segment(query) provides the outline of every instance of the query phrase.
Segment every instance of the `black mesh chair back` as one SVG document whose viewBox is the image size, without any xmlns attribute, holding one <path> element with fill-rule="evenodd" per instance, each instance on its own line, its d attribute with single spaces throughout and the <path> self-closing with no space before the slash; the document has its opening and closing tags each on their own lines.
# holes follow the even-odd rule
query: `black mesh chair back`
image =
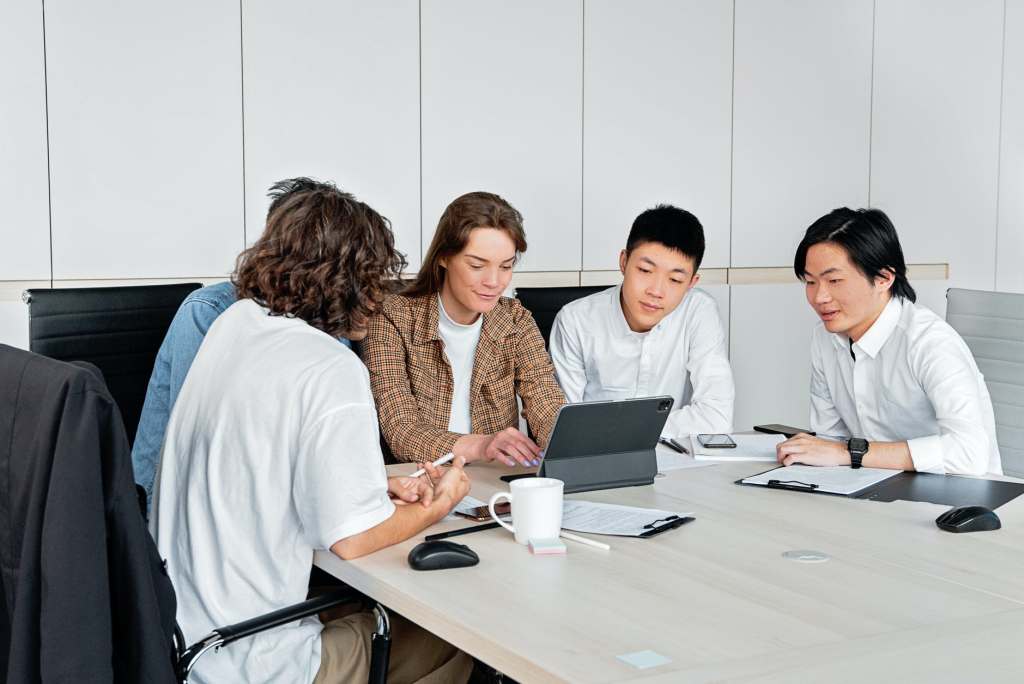
<svg viewBox="0 0 1024 684">
<path fill-rule="evenodd" d="M 547 346 L 551 330 L 555 317 L 564 305 L 568 303 L 597 292 L 607 289 L 607 286 L 583 286 L 579 287 L 555 287 L 517 288 L 516 295 L 519 300 L 533 315 Z"/>
<path fill-rule="evenodd" d="M 87 361 L 100 369 L 122 416 L 130 443 L 134 441 L 135 434 L 156 355 L 178 307 L 188 294 L 201 287 L 201 283 L 62 289 L 29 289 L 24 295 L 29 307 L 29 344 L 32 352 L 63 361 Z"/>
</svg>

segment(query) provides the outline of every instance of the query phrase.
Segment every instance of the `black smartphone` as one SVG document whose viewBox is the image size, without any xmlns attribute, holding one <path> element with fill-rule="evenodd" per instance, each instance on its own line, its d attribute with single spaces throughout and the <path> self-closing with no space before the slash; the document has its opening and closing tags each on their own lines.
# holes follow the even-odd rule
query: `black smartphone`
<svg viewBox="0 0 1024 684">
<path fill-rule="evenodd" d="M 537 477 L 539 474 L 532 472 L 530 473 L 525 473 L 505 475 L 500 476 L 500 479 L 505 482 L 512 482 L 512 481 L 524 478 Z"/>
<path fill-rule="evenodd" d="M 808 429 L 798 428 L 781 424 L 767 424 L 763 425 L 755 425 L 753 429 L 756 431 L 769 434 L 781 434 L 789 438 L 799 433 L 803 433 L 814 436 L 816 433 Z"/>
<path fill-rule="evenodd" d="M 698 441 L 704 448 L 735 448 L 736 444 L 728 434 L 697 434 Z"/>
</svg>

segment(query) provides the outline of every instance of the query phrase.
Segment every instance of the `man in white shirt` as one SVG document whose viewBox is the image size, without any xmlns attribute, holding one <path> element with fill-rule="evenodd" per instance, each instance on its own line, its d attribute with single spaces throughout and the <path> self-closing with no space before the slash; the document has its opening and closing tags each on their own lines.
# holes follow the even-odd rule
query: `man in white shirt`
<svg viewBox="0 0 1024 684">
<path fill-rule="evenodd" d="M 697 274 L 705 249 L 703 229 L 697 218 L 685 210 L 661 204 L 638 215 L 618 260 L 624 283 L 568 304 L 557 315 L 550 338 L 550 351 L 558 379 L 568 401 L 575 402 L 667 395 L 674 397 L 674 407 L 662 433 L 666 438 L 694 433 L 722 433 L 732 431 L 734 385 L 726 347 L 726 337 L 714 299 L 695 287 L 701 277 Z"/>
<path fill-rule="evenodd" d="M 907 280 L 905 260 L 894 226 L 881 210 L 840 208 L 812 223 L 796 252 L 793 269 L 805 284 L 807 299 L 821 320 L 812 334 L 811 429 L 831 440 L 801 434 L 779 444 L 776 451 L 782 464 L 844 465 L 977 475 L 1002 473 L 990 394 L 968 347 L 949 325 L 930 310 L 915 304 L 916 294 Z"/>
<path fill-rule="evenodd" d="M 347 561 L 409 538 L 446 515 L 469 489 L 460 461 L 431 487 L 429 479 L 387 478 L 380 449 L 377 416 L 365 365 L 335 338 L 362 339 L 370 312 L 383 301 L 385 280 L 400 273 L 402 262 L 386 219 L 331 184 L 278 183 L 264 235 L 240 257 L 234 280 L 239 299 L 214 322 L 201 345 L 170 416 L 157 477 L 151 528 L 178 595 L 178 622 L 189 640 L 196 640 L 215 627 L 234 623 L 305 600 L 314 550 L 328 549 Z M 192 675 L 195 682 L 335 682 L 366 681 L 373 619 L 364 611 L 322 625 L 315 617 L 293 622 L 246 639 L 201 659 Z M 467 681 L 471 659 L 395 615 L 390 675 L 408 681 Z"/>
</svg>

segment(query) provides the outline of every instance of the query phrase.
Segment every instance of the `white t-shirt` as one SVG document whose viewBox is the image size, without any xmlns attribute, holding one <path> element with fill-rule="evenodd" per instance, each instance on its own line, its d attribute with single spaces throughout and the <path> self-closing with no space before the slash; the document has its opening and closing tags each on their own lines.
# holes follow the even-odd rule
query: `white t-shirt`
<svg viewBox="0 0 1024 684">
<path fill-rule="evenodd" d="M 565 305 L 557 315 L 551 332 L 550 351 L 558 380 L 569 402 L 610 400 L 666 395 L 674 397 L 674 406 L 663 430 L 664 436 L 681 436 L 693 433 L 723 433 L 732 431 L 735 388 L 727 351 L 726 339 L 716 303 L 706 292 L 695 288 L 688 292 L 680 304 L 647 333 L 633 332 L 626 321 L 620 299 L 621 286 L 616 286 Z"/>
<path fill-rule="evenodd" d="M 438 332 L 444 344 L 444 350 L 453 374 L 453 396 L 448 428 L 452 433 L 471 434 L 470 394 L 475 355 L 482 328 L 483 316 L 478 316 L 474 323 L 467 325 L 460 324 L 452 320 L 446 312 L 438 295 L 439 314 L 438 319 Z"/>
<path fill-rule="evenodd" d="M 157 477 L 151 529 L 175 587 L 178 603 L 177 619 L 190 644 L 214 629 L 305 600 L 314 552 L 381 523 L 395 511 L 387 495 L 386 474 L 379 446 L 377 418 L 366 368 L 351 350 L 299 319 L 270 315 L 252 300 L 239 300 L 216 320 L 201 345 L 170 416 Z M 199 660 L 192 682 L 312 682 L 320 666 L 320 621 L 309 617 L 239 641 Z"/>
<path fill-rule="evenodd" d="M 847 335 L 829 333 L 819 321 L 812 336 L 811 429 L 825 435 L 854 436 L 873 441 L 891 442 L 907 441 L 915 470 L 935 473 L 1002 474 L 991 399 L 984 380 L 967 345 L 956 331 L 929 309 L 894 296 L 871 327 L 851 346 Z"/>
</svg>

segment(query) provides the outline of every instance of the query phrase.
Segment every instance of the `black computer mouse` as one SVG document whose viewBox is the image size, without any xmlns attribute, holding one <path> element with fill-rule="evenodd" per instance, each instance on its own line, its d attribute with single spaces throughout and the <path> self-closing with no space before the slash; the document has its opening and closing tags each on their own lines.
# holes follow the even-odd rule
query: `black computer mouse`
<svg viewBox="0 0 1024 684">
<path fill-rule="evenodd" d="M 963 506 L 953 508 L 940 515 L 935 521 L 937 526 L 941 529 L 952 532 L 970 532 L 995 530 L 1001 528 L 1001 521 L 994 511 L 982 506 Z"/>
<path fill-rule="evenodd" d="M 436 540 L 421 543 L 414 547 L 408 555 L 408 563 L 413 569 L 424 571 L 473 566 L 479 563 L 479 556 L 467 546 L 449 541 Z"/>
</svg>

